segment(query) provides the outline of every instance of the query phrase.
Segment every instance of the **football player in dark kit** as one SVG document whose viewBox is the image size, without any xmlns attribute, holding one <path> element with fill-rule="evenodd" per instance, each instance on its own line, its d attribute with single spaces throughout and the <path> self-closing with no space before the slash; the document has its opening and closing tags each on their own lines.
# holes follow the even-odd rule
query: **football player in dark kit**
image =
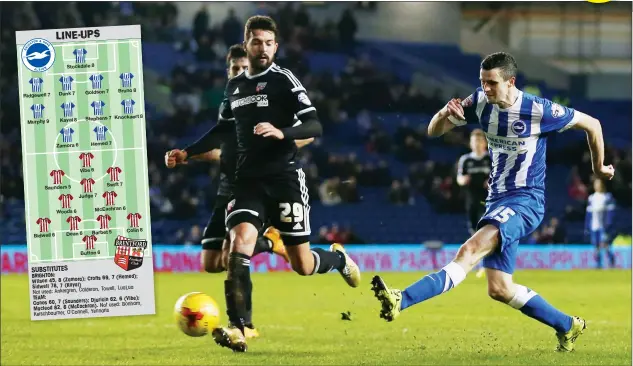
<svg viewBox="0 0 633 366">
<path fill-rule="evenodd" d="M 211 217 L 204 231 L 201 242 L 202 246 L 201 263 L 207 273 L 217 273 L 225 271 L 227 267 L 229 247 L 225 223 L 226 208 L 233 196 L 234 177 L 236 162 L 236 138 L 234 129 L 230 129 L 220 137 L 222 138 L 216 139 L 211 151 L 205 152 L 194 156 L 190 156 L 188 160 L 208 161 L 220 161 L 220 169 L 219 186 Z M 271 226 L 262 229 L 256 243 L 253 255 L 265 252 L 274 253 L 279 255 L 289 262 L 286 251 L 277 229 Z M 248 59 L 246 53 L 241 43 L 230 47 L 226 57 L 227 75 L 229 80 L 243 72 L 248 68 Z M 252 304 L 247 304 L 247 315 L 245 321 L 245 338 L 252 338 L 260 336 L 252 321 Z M 179 154 L 179 150 L 172 150 L 166 154 L 165 159 L 168 168 L 174 168 L 176 164 L 175 154 Z M 298 148 L 311 143 L 313 139 L 295 141 Z M 295 123 L 302 123 L 295 117 Z"/>
<path fill-rule="evenodd" d="M 473 235 L 476 231 L 477 224 L 485 212 L 485 202 L 488 192 L 488 180 L 491 169 L 491 160 L 487 148 L 487 143 L 484 131 L 480 129 L 476 129 L 471 132 L 470 139 L 470 144 L 471 152 L 461 156 L 458 162 L 457 173 L 457 184 L 465 188 L 466 198 L 467 226 L 468 225 L 469 234 Z M 485 273 L 483 268 L 481 264 L 476 276 L 481 278 Z"/>
<path fill-rule="evenodd" d="M 329 251 L 318 248 L 310 249 L 310 206 L 305 174 L 296 158 L 297 148 L 294 141 L 321 136 L 322 127 L 305 89 L 293 73 L 276 65 L 273 61 L 278 45 L 276 40 L 278 32 L 275 22 L 268 16 L 252 16 L 245 25 L 244 42 L 249 60 L 249 69 L 228 82 L 220 112 L 222 119 L 204 136 L 175 157 L 177 161 L 208 151 L 216 136 L 231 127 L 237 131 L 237 163 L 235 173 L 234 199 L 228 204 L 226 221 L 231 241 L 225 290 L 228 319 L 235 327 L 216 328 L 212 333 L 216 342 L 235 351 L 244 352 L 247 347 L 244 331 L 246 311 L 252 289 L 250 274 L 250 261 L 257 239 L 258 231 L 267 220 L 280 232 L 294 271 L 305 276 L 338 270 L 349 286 L 356 287 L 360 284 L 361 275 L 358 267 L 339 244 L 333 244 Z M 298 126 L 293 123 L 294 114 L 302 121 Z"/>
</svg>

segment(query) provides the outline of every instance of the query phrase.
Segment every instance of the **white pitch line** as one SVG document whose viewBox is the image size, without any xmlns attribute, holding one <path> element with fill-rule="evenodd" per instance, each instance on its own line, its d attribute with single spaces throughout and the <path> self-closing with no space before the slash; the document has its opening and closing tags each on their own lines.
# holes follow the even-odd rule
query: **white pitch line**
<svg viewBox="0 0 633 366">
<path fill-rule="evenodd" d="M 113 259 L 114 257 L 112 256 L 108 256 L 110 257 L 76 257 L 64 259 L 57 259 L 43 260 L 39 261 L 39 263 L 46 262 L 58 262 L 71 261 L 92 260 Z"/>
<path fill-rule="evenodd" d="M 55 45 L 55 47 L 60 47 L 81 46 L 92 45 L 115 44 L 119 44 L 137 42 L 136 40 L 127 40 L 123 41 L 110 41 L 100 42 L 88 41 L 80 43 L 64 43 L 60 45 Z"/>
<path fill-rule="evenodd" d="M 89 231 L 108 230 L 121 230 L 126 229 L 123 227 L 115 227 L 117 228 L 100 229 L 94 228 L 90 229 L 92 228 L 85 229 L 87 228 L 75 230 L 59 230 L 55 231 L 55 233 L 60 232 L 70 232 Z M 88 221 L 87 219 L 86 221 Z"/>
<path fill-rule="evenodd" d="M 45 155 L 56 154 L 77 153 L 99 152 L 114 151 L 135 150 L 141 150 L 144 148 L 122 148 L 118 149 L 107 149 L 87 150 L 63 151 L 49 152 L 31 153 L 27 153 L 27 155 Z"/>
<path fill-rule="evenodd" d="M 85 246 L 87 244 L 83 242 L 77 242 L 72 244 L 75 246 L 77 245 L 81 245 Z M 104 241 L 98 241 L 94 243 L 95 245 L 98 244 L 106 244 L 107 246 L 108 242 Z M 95 249 L 90 249 L 93 250 L 97 250 Z"/>
<path fill-rule="evenodd" d="M 113 70 L 101 71 L 97 70 L 85 71 L 73 71 L 58 73 L 51 73 L 46 70 L 46 75 L 52 75 L 50 76 L 61 75 L 72 75 L 87 74 L 102 73 L 106 74 L 107 73 L 116 72 L 116 64 Z M 95 45 L 104 44 L 130 43 L 132 41 L 116 41 L 114 42 L 107 42 L 101 43 L 97 42 L 83 43 L 77 43 L 65 44 L 61 47 L 66 47 L 80 45 L 85 46 L 91 44 L 97 44 Z M 112 47 L 112 55 L 114 60 L 116 60 L 116 47 Z M 64 53 L 63 48 L 62 49 L 62 58 Z"/>
<path fill-rule="evenodd" d="M 99 59 L 99 43 L 94 43 L 92 44 L 96 45 L 96 57 L 89 58 L 85 58 L 85 61 L 95 61 Z M 76 57 L 71 57 L 70 59 L 66 59 L 63 51 L 64 47 L 68 47 L 67 45 L 63 44 L 62 45 L 62 56 L 64 57 L 63 60 L 65 62 L 71 62 L 76 60 Z"/>
</svg>

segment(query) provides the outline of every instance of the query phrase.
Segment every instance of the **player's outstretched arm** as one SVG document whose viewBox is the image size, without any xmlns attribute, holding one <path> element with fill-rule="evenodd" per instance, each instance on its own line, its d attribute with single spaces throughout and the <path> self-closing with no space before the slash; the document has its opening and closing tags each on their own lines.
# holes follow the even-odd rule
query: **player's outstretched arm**
<svg viewBox="0 0 633 366">
<path fill-rule="evenodd" d="M 301 148 L 306 146 L 313 142 L 314 140 L 314 138 L 308 138 L 310 139 L 295 140 L 295 145 L 296 143 L 297 148 Z"/>
<path fill-rule="evenodd" d="M 575 110 L 575 113 L 574 119 L 578 120 L 572 128 L 585 131 L 587 135 L 587 139 L 592 159 L 592 167 L 594 174 L 600 178 L 611 180 L 615 174 L 613 165 L 604 166 L 604 140 L 600 121 L 584 113 Z"/>
<path fill-rule="evenodd" d="M 197 155 L 189 157 L 190 160 L 204 161 L 208 162 L 219 161 L 221 156 L 221 149 L 213 149 L 213 150 Z"/>
<path fill-rule="evenodd" d="M 456 180 L 459 186 L 465 186 L 469 184 L 470 180 L 470 175 L 466 174 L 465 176 L 464 171 L 464 167 L 465 161 L 468 155 L 467 154 L 461 156 L 458 162 Z"/>
<path fill-rule="evenodd" d="M 217 145 L 217 140 L 221 134 L 228 132 L 232 128 L 234 128 L 234 123 L 231 121 L 220 119 L 216 125 L 212 127 L 209 131 L 198 140 L 181 151 L 183 151 L 185 155 L 184 159 L 185 158 L 207 153 L 208 152 L 213 150 Z"/>
<path fill-rule="evenodd" d="M 431 137 L 438 137 L 453 129 L 454 127 L 466 124 L 466 119 L 464 116 L 464 110 L 460 99 L 451 99 L 443 108 L 434 115 L 429 124 L 428 129 L 428 135 Z"/>
<path fill-rule="evenodd" d="M 322 136 L 322 126 L 320 122 L 316 117 L 312 119 L 308 119 L 300 125 L 281 129 L 278 129 L 268 122 L 262 122 L 257 124 L 254 129 L 254 134 L 266 137 L 273 137 L 280 140 L 284 139 L 295 140 L 305 140 Z"/>
</svg>

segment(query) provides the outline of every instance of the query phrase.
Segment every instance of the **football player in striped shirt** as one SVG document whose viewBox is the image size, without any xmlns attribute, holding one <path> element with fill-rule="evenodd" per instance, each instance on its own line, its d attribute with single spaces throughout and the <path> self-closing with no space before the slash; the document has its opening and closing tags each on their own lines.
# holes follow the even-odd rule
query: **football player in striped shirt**
<svg viewBox="0 0 633 366">
<path fill-rule="evenodd" d="M 510 54 L 499 52 L 488 56 L 481 62 L 480 73 L 481 87 L 463 101 L 453 99 L 431 119 L 428 129 L 429 136 L 440 136 L 454 128 L 469 123 L 478 123 L 486 135 L 492 162 L 486 206 L 486 212 L 477 225 L 477 231 L 461 246 L 453 260 L 438 272 L 430 274 L 403 290 L 389 288 L 380 276 L 375 276 L 372 281 L 373 289 L 382 306 L 381 317 L 392 322 L 404 309 L 446 292 L 459 285 L 478 262 L 483 261 L 488 283 L 488 293 L 491 298 L 512 307 L 554 329 L 558 339 L 557 351 L 568 352 L 573 350 L 577 337 L 583 333 L 587 323 L 582 318 L 565 314 L 551 305 L 536 291 L 512 281 L 519 239 L 531 234 L 543 220 L 545 199 L 546 144 L 548 134 L 565 131 L 571 128 L 585 131 L 591 153 L 593 171 L 600 179 L 611 179 L 615 173 L 612 165 L 604 166 L 604 143 L 600 122 L 591 116 L 519 90 L 515 85 L 518 64 Z"/>
<path fill-rule="evenodd" d="M 605 182 L 600 179 L 595 179 L 593 183 L 595 192 L 588 197 L 588 204 L 586 209 L 585 232 L 590 236 L 590 242 L 595 246 L 595 257 L 597 268 L 602 268 L 602 251 L 606 250 L 611 268 L 615 266 L 615 256 L 611 245 L 613 219 L 613 215 L 616 207 L 614 198 L 611 193 L 607 191 Z"/>
</svg>

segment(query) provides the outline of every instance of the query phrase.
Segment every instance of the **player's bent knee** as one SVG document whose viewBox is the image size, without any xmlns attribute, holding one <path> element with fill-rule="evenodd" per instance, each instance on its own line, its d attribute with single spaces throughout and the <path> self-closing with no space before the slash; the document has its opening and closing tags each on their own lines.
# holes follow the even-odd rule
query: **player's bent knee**
<svg viewBox="0 0 633 366">
<path fill-rule="evenodd" d="M 486 225 L 481 228 L 459 248 L 456 258 L 466 262 L 470 265 L 474 265 L 482 258 L 493 250 L 496 246 L 498 242 L 498 237 L 499 229 L 492 225 Z"/>
<path fill-rule="evenodd" d="M 506 286 L 500 285 L 502 286 L 488 286 L 488 293 L 489 297 L 493 299 L 504 303 L 508 303 L 512 298 L 514 294 L 511 289 Z"/>
<path fill-rule="evenodd" d="M 301 264 L 292 264 L 292 267 L 293 271 L 302 276 L 308 276 L 312 274 L 313 267 L 313 263 L 312 265 L 308 265 L 304 263 L 299 263 Z"/>
<path fill-rule="evenodd" d="M 293 271 L 302 276 L 308 276 L 313 274 L 315 265 L 314 260 L 314 256 L 310 250 L 309 243 L 303 243 L 298 245 L 288 246 L 286 248 L 288 255 L 289 255 L 291 267 Z"/>
<path fill-rule="evenodd" d="M 222 252 L 218 250 L 203 250 L 201 255 L 201 259 L 202 265 L 205 271 L 209 273 L 218 273 L 224 271 L 224 267 L 222 263 Z"/>
<path fill-rule="evenodd" d="M 252 224 L 248 222 L 244 222 L 237 225 L 231 229 L 230 234 L 231 239 L 230 252 L 237 252 L 245 254 L 250 254 L 254 249 L 258 234 L 257 228 Z"/>
<path fill-rule="evenodd" d="M 467 264 L 471 266 L 475 265 L 477 261 L 480 245 L 479 241 L 472 239 L 470 239 L 460 246 L 456 255 L 456 259 L 461 262 L 465 262 Z"/>
</svg>

